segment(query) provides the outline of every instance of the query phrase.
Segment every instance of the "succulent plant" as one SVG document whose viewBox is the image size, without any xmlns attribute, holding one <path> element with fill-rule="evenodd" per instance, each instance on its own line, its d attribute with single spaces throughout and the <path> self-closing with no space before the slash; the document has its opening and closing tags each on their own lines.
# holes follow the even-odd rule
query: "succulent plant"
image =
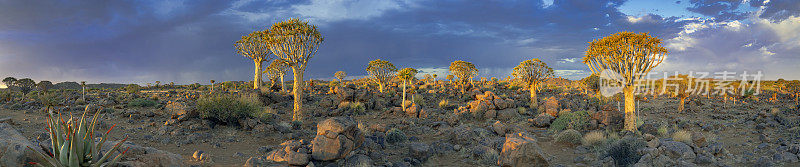
<svg viewBox="0 0 800 167">
<path fill-rule="evenodd" d="M 51 107 L 49 113 L 47 120 L 48 127 L 47 130 L 51 140 L 52 147 L 51 152 L 44 148 L 44 153 L 37 151 L 29 147 L 27 148 L 37 153 L 46 161 L 42 163 L 31 162 L 30 164 L 38 166 L 69 167 L 79 167 L 90 166 L 94 167 L 114 165 L 127 151 L 127 149 L 107 162 L 108 158 L 127 140 L 127 137 L 115 145 L 103 155 L 99 153 L 110 132 L 116 124 L 111 127 L 101 138 L 99 142 L 95 143 L 93 138 L 99 115 L 99 109 L 94 115 L 91 122 L 87 122 L 86 115 L 89 110 L 85 110 L 82 116 L 76 120 L 69 118 L 66 122 L 59 112 L 57 119 Z"/>
</svg>

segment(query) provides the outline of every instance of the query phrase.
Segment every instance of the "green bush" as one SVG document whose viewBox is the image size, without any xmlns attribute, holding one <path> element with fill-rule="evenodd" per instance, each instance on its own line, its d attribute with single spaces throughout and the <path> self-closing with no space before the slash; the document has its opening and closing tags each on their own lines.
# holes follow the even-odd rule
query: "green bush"
<svg viewBox="0 0 800 167">
<path fill-rule="evenodd" d="M 573 112 L 561 112 L 557 118 L 553 122 L 550 126 L 550 131 L 554 132 L 558 132 L 562 130 L 567 129 L 584 130 L 588 124 L 590 117 L 587 111 L 577 111 Z"/>
<path fill-rule="evenodd" d="M 446 109 L 450 107 L 449 101 L 446 99 L 441 100 L 438 104 L 439 108 L 442 109 Z"/>
<path fill-rule="evenodd" d="M 615 142 L 609 146 L 604 157 L 608 157 L 608 156 L 612 157 L 615 162 L 616 166 L 630 166 L 638 162 L 642 155 L 637 151 L 640 149 L 646 147 L 646 142 L 639 137 L 626 137 L 622 139 Z"/>
<path fill-rule="evenodd" d="M 407 140 L 407 137 L 404 132 L 396 128 L 391 128 L 386 134 L 386 141 L 391 144 L 403 142 Z"/>
<path fill-rule="evenodd" d="M 59 104 L 59 100 L 56 94 L 54 93 L 44 93 L 44 94 L 36 96 L 36 101 L 40 103 L 45 106 L 55 106 Z"/>
<path fill-rule="evenodd" d="M 138 98 L 129 102 L 126 106 L 129 107 L 152 107 L 158 105 L 158 102 L 144 98 Z"/>
<path fill-rule="evenodd" d="M 560 142 L 558 143 L 575 144 L 580 144 L 582 139 L 582 134 L 579 132 L 575 130 L 571 129 L 567 129 L 567 130 L 562 131 L 555 136 L 555 141 Z"/>
<path fill-rule="evenodd" d="M 350 102 L 348 106 L 347 105 L 348 109 L 349 110 L 357 114 L 362 114 L 364 113 L 366 109 L 363 103 L 359 102 Z"/>
<path fill-rule="evenodd" d="M 227 124 L 237 124 L 238 120 L 249 117 L 262 110 L 262 105 L 257 96 L 250 94 L 240 96 L 236 96 L 227 94 L 211 94 L 213 95 L 202 96 L 197 101 L 197 109 L 201 117 L 202 118 Z"/>
<path fill-rule="evenodd" d="M 124 87 L 126 93 L 131 94 L 138 94 L 141 88 L 139 85 L 135 84 L 130 84 Z"/>
</svg>

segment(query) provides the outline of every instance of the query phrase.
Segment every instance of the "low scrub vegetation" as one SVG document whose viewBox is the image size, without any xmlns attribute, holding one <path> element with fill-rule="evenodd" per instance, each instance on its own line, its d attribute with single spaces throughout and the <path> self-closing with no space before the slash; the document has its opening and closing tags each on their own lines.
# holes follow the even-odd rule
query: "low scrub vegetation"
<svg viewBox="0 0 800 167">
<path fill-rule="evenodd" d="M 202 118 L 211 120 L 227 124 L 234 124 L 238 123 L 238 120 L 249 117 L 257 112 L 262 110 L 262 105 L 257 96 L 249 95 L 236 96 L 227 94 L 213 94 L 209 95 L 203 96 L 197 100 L 197 109 Z"/>
</svg>

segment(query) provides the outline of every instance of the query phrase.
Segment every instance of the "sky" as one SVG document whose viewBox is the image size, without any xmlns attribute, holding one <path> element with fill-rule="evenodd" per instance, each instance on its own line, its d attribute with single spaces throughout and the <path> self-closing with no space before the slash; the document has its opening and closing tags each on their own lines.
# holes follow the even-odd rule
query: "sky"
<svg viewBox="0 0 800 167">
<path fill-rule="evenodd" d="M 473 62 L 480 71 L 479 77 L 506 78 L 519 62 L 537 57 L 556 70 L 556 76 L 571 79 L 579 79 L 591 73 L 582 60 L 588 42 L 621 31 L 646 32 L 661 39 L 669 52 L 667 58 L 653 71 L 674 73 L 707 72 L 713 74 L 723 72 L 747 73 L 763 72 L 763 79 L 800 79 L 800 22 L 800 0 L 686 0 L 674 1 L 652 0 L 589 0 L 500 1 L 480 0 L 469 1 L 453 0 L 310 0 L 168 1 L 45 0 L 37 1 L 15 0 L 0 0 L 0 77 L 32 78 L 37 81 L 87 81 L 91 83 L 152 83 L 157 81 L 183 84 L 233 80 L 252 80 L 254 68 L 251 60 L 236 53 L 233 43 L 243 35 L 269 27 L 273 23 L 293 18 L 299 18 L 317 26 L 325 39 L 316 55 L 310 60 L 305 77 L 316 79 L 332 79 L 335 71 L 346 71 L 349 79 L 365 77 L 368 61 L 376 59 L 388 60 L 400 68 L 410 67 L 424 71 L 416 77 L 434 72 L 445 78 L 450 61 L 461 60 Z"/>
</svg>

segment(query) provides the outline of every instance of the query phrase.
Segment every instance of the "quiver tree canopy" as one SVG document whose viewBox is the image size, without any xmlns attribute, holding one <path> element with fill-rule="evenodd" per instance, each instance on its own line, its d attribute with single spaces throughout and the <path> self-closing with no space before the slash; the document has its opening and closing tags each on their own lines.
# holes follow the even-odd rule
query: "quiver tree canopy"
<svg viewBox="0 0 800 167">
<path fill-rule="evenodd" d="M 264 30 L 265 31 L 255 31 L 245 36 L 242 36 L 240 40 L 236 41 L 234 45 L 237 50 L 237 53 L 254 61 L 255 68 L 254 85 L 253 89 L 259 89 L 262 82 L 261 77 L 262 67 L 262 63 L 266 61 L 270 61 L 272 58 L 272 54 L 269 48 L 267 41 L 268 35 L 267 37 L 268 31 Z"/>
<path fill-rule="evenodd" d="M 651 36 L 646 33 L 619 32 L 603 38 L 590 42 L 585 55 L 583 62 L 589 66 L 593 74 L 598 74 L 605 70 L 609 70 L 620 74 L 625 80 L 625 85 L 631 85 L 651 70 L 660 64 L 666 58 L 668 51 L 661 44 L 661 40 Z"/>
<path fill-rule="evenodd" d="M 461 85 L 463 93 L 465 90 L 464 86 L 466 86 L 466 84 L 469 80 L 470 79 L 478 75 L 478 70 L 472 63 L 464 61 L 458 60 L 453 62 L 452 62 L 449 67 L 449 71 L 456 77 L 458 78 L 458 83 Z"/>
<path fill-rule="evenodd" d="M 392 77 L 397 70 L 397 69 L 393 64 L 388 61 L 383 60 L 379 59 L 375 59 L 377 60 L 370 61 L 366 70 L 368 74 L 372 76 L 374 80 L 378 83 L 380 92 L 383 92 L 383 88 L 385 84 L 389 82 Z"/>
<path fill-rule="evenodd" d="M 337 71 L 336 73 L 335 71 L 334 77 L 338 79 L 340 82 L 347 76 L 346 72 L 342 71 Z"/>
</svg>

